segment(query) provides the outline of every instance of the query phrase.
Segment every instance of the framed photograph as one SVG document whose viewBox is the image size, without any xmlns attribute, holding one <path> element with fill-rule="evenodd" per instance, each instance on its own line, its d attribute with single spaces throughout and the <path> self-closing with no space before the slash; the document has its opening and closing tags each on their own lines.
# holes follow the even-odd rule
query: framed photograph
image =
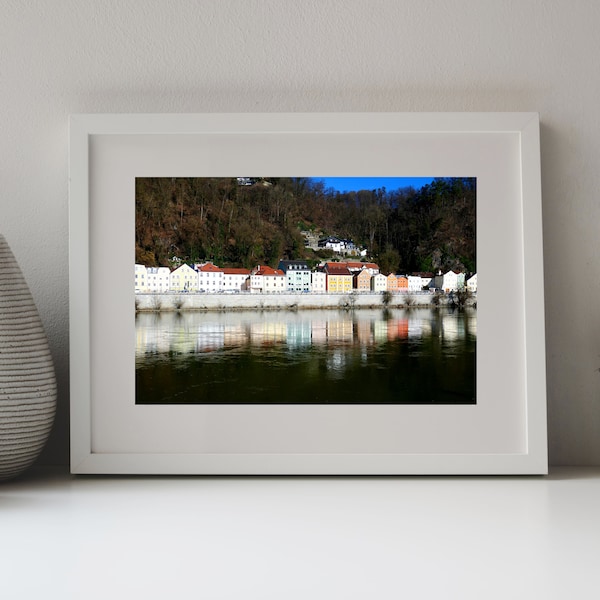
<svg viewBox="0 0 600 600">
<path fill-rule="evenodd" d="M 70 119 L 70 282 L 71 472 L 77 474 L 269 474 L 274 475 L 547 474 L 545 361 L 539 119 L 536 113 L 319 113 L 315 114 L 195 114 L 73 115 Z"/>
</svg>

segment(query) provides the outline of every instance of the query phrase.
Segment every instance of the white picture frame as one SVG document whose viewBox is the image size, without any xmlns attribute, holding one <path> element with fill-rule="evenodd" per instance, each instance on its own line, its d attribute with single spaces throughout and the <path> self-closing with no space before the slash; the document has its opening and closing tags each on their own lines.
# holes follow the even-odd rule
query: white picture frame
<svg viewBox="0 0 600 600">
<path fill-rule="evenodd" d="M 537 113 L 319 113 L 309 114 L 86 114 L 70 116 L 70 352 L 71 472 L 75 474 L 258 474 L 281 475 L 546 474 L 547 468 L 546 400 L 539 122 Z M 477 404 L 473 406 L 163 406 L 136 406 L 133 397 L 134 288 L 132 283 L 134 198 L 135 177 L 230 176 L 249 174 L 271 176 L 465 176 L 477 178 L 478 333 L 477 346 Z"/>
</svg>

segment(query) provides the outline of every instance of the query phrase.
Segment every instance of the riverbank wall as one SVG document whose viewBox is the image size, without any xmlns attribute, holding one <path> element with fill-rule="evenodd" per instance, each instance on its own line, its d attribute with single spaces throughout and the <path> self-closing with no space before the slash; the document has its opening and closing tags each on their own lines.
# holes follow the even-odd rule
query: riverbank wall
<svg viewBox="0 0 600 600">
<path fill-rule="evenodd" d="M 272 293 L 268 294 L 252 293 L 227 294 L 221 293 L 210 294 L 204 293 L 136 293 L 135 298 L 136 311 L 173 311 L 196 310 L 200 311 L 245 310 L 298 310 L 384 308 L 404 308 L 412 306 L 429 307 L 449 305 L 453 299 L 448 295 L 437 296 L 432 293 L 424 292 L 411 294 L 401 293 L 387 296 L 381 293 L 356 293 L 342 294 L 324 293 L 320 294 L 314 293 L 305 294 L 299 293 Z M 469 298 L 468 305 L 476 305 L 476 296 Z"/>
</svg>

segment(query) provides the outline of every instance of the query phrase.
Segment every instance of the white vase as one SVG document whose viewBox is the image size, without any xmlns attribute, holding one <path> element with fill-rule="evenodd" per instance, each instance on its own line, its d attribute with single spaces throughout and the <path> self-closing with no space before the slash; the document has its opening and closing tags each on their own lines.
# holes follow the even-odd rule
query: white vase
<svg viewBox="0 0 600 600">
<path fill-rule="evenodd" d="M 44 446 L 53 424 L 56 406 L 56 382 L 54 369 L 46 335 L 29 289 L 11 249 L 0 234 L 0 480 L 19 475 L 33 463 Z"/>
</svg>

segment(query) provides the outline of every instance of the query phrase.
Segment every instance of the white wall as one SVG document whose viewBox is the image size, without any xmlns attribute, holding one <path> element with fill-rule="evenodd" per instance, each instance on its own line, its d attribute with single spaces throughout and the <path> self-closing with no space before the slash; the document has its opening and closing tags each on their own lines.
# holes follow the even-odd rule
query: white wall
<svg viewBox="0 0 600 600">
<path fill-rule="evenodd" d="M 550 457 L 553 464 L 600 464 L 600 321 L 597 303 L 600 291 L 600 201 L 600 111 L 597 104 L 600 97 L 600 3 L 590 0 L 180 0 L 173 2 L 152 0 L 2 0 L 0 6 L 0 229 L 10 244 L 28 280 L 49 335 L 60 387 L 57 423 L 41 462 L 66 464 L 68 441 L 68 311 L 67 122 L 69 113 L 88 112 L 415 111 L 540 111 L 542 126 L 543 203 L 544 207 Z"/>
</svg>

